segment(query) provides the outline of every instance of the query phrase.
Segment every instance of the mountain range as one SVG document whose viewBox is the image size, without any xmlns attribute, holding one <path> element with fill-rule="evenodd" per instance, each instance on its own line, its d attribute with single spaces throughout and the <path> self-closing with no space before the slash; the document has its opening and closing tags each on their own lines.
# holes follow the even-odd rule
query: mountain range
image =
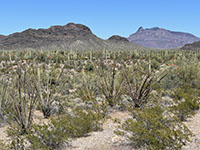
<svg viewBox="0 0 200 150">
<path fill-rule="evenodd" d="M 188 33 L 170 31 L 165 29 L 156 27 L 147 29 L 140 27 L 136 33 L 132 34 L 127 38 L 116 35 L 112 36 L 106 40 L 104 40 L 98 37 L 92 32 L 90 28 L 86 26 L 81 24 L 70 23 L 63 26 L 52 26 L 47 29 L 28 29 L 22 32 L 18 32 L 8 35 L 9 36 L 0 35 L 0 49 L 11 50 L 33 49 L 56 50 L 60 49 L 69 50 L 73 49 L 74 50 L 127 50 L 136 49 L 140 50 L 141 49 L 156 48 L 161 49 L 178 48 L 182 47 L 186 44 L 187 47 L 194 42 L 200 41 L 200 38 Z"/>
<path fill-rule="evenodd" d="M 35 49 L 46 49 L 50 50 L 60 49 L 87 50 L 96 50 L 101 49 L 99 50 L 110 49 L 108 50 L 115 49 L 137 49 L 142 47 L 132 43 L 127 40 L 125 45 L 124 42 L 119 39 L 114 38 L 111 40 L 104 40 L 100 38 L 93 34 L 91 30 L 86 26 L 81 24 L 69 23 L 69 24 L 62 26 L 51 26 L 50 28 L 46 29 L 28 29 L 22 32 L 13 33 L 13 34 L 6 36 L 0 36 L 0 49 L 9 49 L 7 50 L 16 49 L 24 49 L 28 48 Z"/>
<path fill-rule="evenodd" d="M 150 48 L 166 49 L 173 48 L 178 48 L 182 47 L 186 44 L 189 44 L 195 42 L 200 41 L 200 38 L 197 37 L 191 34 L 182 32 L 176 32 L 172 31 L 157 27 L 144 29 L 145 28 L 141 27 L 137 30 L 137 32 L 133 34 L 128 37 L 128 40 L 139 45 Z"/>
</svg>

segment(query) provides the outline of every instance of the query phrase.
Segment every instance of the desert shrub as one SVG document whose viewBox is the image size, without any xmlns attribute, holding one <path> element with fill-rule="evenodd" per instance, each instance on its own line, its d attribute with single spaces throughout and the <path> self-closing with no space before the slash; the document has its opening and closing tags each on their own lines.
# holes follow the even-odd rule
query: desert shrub
<svg viewBox="0 0 200 150">
<path fill-rule="evenodd" d="M 2 141 L 0 141 L 0 146 L 1 148 L 0 149 L 3 150 L 9 150 L 9 147 Z"/>
<path fill-rule="evenodd" d="M 9 150 L 27 150 L 26 146 L 25 146 L 28 142 L 27 143 L 26 137 L 27 135 L 26 134 L 22 134 L 20 125 L 16 124 L 17 125 L 12 125 L 12 127 L 10 127 L 7 129 L 7 133 L 10 139 L 8 144 L 5 145 L 7 146 Z M 28 130 L 26 130 L 26 133 L 28 133 Z"/>
<path fill-rule="evenodd" d="M 174 70 L 169 70 L 169 72 L 166 77 L 165 77 L 161 83 L 162 84 L 160 84 L 163 89 L 168 90 L 178 87 L 180 87 L 180 81 L 176 74 L 176 71 Z"/>
<path fill-rule="evenodd" d="M 136 148 L 144 148 L 150 150 L 163 150 L 167 149 L 174 150 L 180 150 L 182 146 L 182 145 L 186 144 L 187 141 L 189 141 L 189 137 L 191 133 L 188 128 L 175 117 L 171 116 L 171 115 L 166 113 L 161 107 L 157 106 L 156 107 L 150 108 L 146 108 L 142 110 L 137 109 L 133 111 L 133 115 L 132 113 L 134 119 L 129 119 L 122 125 L 121 130 L 116 131 L 116 133 L 127 137 L 131 142 L 133 147 Z"/>
<path fill-rule="evenodd" d="M 176 66 L 172 69 L 171 70 L 163 81 L 162 84 L 163 88 L 167 89 L 180 88 L 185 88 L 187 87 L 195 89 L 200 89 L 199 77 L 200 73 L 199 66 L 197 63 L 191 63 L 186 61 L 186 62 L 181 61 L 181 63 L 177 66 Z"/>
<path fill-rule="evenodd" d="M 43 62 L 47 61 L 47 57 L 45 53 L 41 53 L 38 55 L 37 56 L 35 59 L 39 62 Z"/>
<path fill-rule="evenodd" d="M 187 118 L 192 116 L 196 113 L 194 112 L 199 109 L 199 101 L 195 91 L 191 89 L 188 91 L 184 91 L 184 89 L 176 89 L 176 90 L 173 95 L 173 98 L 176 104 L 175 105 L 170 107 L 170 110 L 179 118 L 180 118 L 181 121 L 185 121 L 186 119 Z"/>
<path fill-rule="evenodd" d="M 31 144 L 31 147 L 34 149 L 51 150 L 53 150 L 57 148 L 63 143 L 67 141 L 68 137 L 68 136 L 64 131 L 60 125 L 61 124 L 57 124 L 47 123 L 49 124 L 39 125 L 33 125 L 32 133 L 31 131 L 27 136 L 27 137 Z"/>
<path fill-rule="evenodd" d="M 151 62 L 151 66 L 153 70 L 158 70 L 160 68 L 160 64 L 156 59 L 152 59 Z"/>
<path fill-rule="evenodd" d="M 200 72 L 198 64 L 190 63 L 187 64 L 183 63 L 177 70 L 177 78 L 178 76 L 180 83 L 181 81 L 181 87 L 188 86 L 190 86 L 190 88 L 200 88 L 199 85 L 199 78 Z"/>
<path fill-rule="evenodd" d="M 4 61 L 9 60 L 9 56 L 7 55 L 1 55 L 0 58 L 0 62 Z"/>
<path fill-rule="evenodd" d="M 87 63 L 85 66 L 85 71 L 90 72 L 94 71 L 94 67 L 92 63 Z"/>
<path fill-rule="evenodd" d="M 53 118 L 50 119 L 50 123 L 42 125 L 34 125 L 32 130 L 27 137 L 27 138 L 30 142 L 32 144 L 32 148 L 35 149 L 53 150 L 57 148 L 62 144 L 68 141 L 69 138 L 74 138 L 84 136 L 86 136 L 89 132 L 94 131 L 100 129 L 100 118 L 94 113 L 90 111 L 84 112 L 86 111 L 76 110 L 77 111 L 73 114 L 67 114 Z"/>
</svg>

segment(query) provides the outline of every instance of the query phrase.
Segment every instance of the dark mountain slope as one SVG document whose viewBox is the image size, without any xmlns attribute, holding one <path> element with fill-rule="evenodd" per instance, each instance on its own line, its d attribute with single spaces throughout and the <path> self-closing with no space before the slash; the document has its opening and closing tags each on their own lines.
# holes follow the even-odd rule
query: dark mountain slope
<svg viewBox="0 0 200 150">
<path fill-rule="evenodd" d="M 199 42 L 195 42 L 191 44 L 187 44 L 182 47 L 181 49 L 186 50 L 200 50 L 200 40 Z"/>
<path fill-rule="evenodd" d="M 53 26 L 47 29 L 39 29 L 37 30 L 33 29 L 29 29 L 19 33 L 15 33 L 5 37 L 0 40 L 0 49 L 24 49 L 28 48 L 35 49 L 44 49 L 49 50 L 54 49 L 52 50 L 62 49 L 69 50 L 67 49 L 80 50 L 94 50 L 111 49 L 115 48 L 119 49 L 123 47 L 128 49 L 141 48 L 141 47 L 134 44 L 123 45 L 115 44 L 115 42 L 100 39 L 95 35 L 92 32 L 86 25 L 70 23 L 64 26 Z"/>
<path fill-rule="evenodd" d="M 7 36 L 1 35 L 0 36 L 0 41 L 6 37 Z"/>
</svg>

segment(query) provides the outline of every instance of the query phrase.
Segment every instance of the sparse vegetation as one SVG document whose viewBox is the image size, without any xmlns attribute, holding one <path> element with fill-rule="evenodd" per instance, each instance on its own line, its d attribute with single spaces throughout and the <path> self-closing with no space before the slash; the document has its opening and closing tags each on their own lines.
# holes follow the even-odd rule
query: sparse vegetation
<svg viewBox="0 0 200 150">
<path fill-rule="evenodd" d="M 185 145 L 185 143 L 189 141 L 189 137 L 191 134 L 188 128 L 177 119 L 169 114 L 166 113 L 161 107 L 157 106 L 156 107 L 150 108 L 146 108 L 142 110 L 137 109 L 133 111 L 133 115 L 134 119 L 129 119 L 122 125 L 122 129 L 127 132 L 122 132 L 118 131 L 117 133 L 128 137 L 131 141 L 135 149 L 136 148 L 145 148 L 149 150 L 163 150 L 167 149 L 174 150 L 180 150 L 183 145 Z"/>
<path fill-rule="evenodd" d="M 103 122 L 108 118 L 110 112 L 125 110 L 130 112 L 132 118 L 127 120 L 120 129 L 120 135 L 127 136 L 135 148 L 160 149 L 180 149 L 189 139 L 190 132 L 181 121 L 186 120 L 194 114 L 199 108 L 199 98 L 200 94 L 199 89 L 200 65 L 199 63 L 200 55 L 199 51 L 194 52 L 190 51 L 147 51 L 134 51 L 87 51 L 81 52 L 69 51 L 0 51 L 0 111 L 1 125 L 4 126 L 7 121 L 9 127 L 8 134 L 10 141 L 7 141 L 9 149 L 14 149 L 18 150 L 27 149 L 54 149 L 65 143 L 76 138 L 89 135 L 88 133 L 102 129 Z M 166 104 L 161 101 L 166 97 L 171 100 L 170 105 Z M 42 113 L 38 122 L 36 112 Z M 156 95 L 159 95 L 155 102 L 152 97 Z M 115 122 L 121 123 L 116 120 Z"/>
</svg>

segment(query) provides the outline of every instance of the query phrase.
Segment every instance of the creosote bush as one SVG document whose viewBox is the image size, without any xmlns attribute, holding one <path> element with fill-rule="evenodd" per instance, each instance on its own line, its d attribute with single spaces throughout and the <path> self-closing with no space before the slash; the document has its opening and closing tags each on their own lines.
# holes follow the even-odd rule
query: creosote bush
<svg viewBox="0 0 200 150">
<path fill-rule="evenodd" d="M 33 149 L 36 149 L 53 150 L 57 148 L 62 144 L 67 142 L 69 138 L 75 138 L 85 136 L 90 132 L 99 130 L 101 127 L 100 119 L 98 115 L 90 111 L 75 110 L 74 114 L 67 114 L 53 118 L 50 119 L 50 123 L 42 125 L 36 125 L 38 124 L 33 125 L 33 129 L 29 133 L 27 137 L 28 140 L 31 144 Z"/>
<path fill-rule="evenodd" d="M 199 109 L 199 101 L 195 91 L 191 89 L 187 89 L 186 91 L 183 89 L 176 89 L 173 96 L 175 97 L 173 98 L 176 104 L 175 105 L 170 107 L 171 112 L 173 112 L 181 121 L 185 121 L 187 119 L 185 118 L 192 117 L 195 113 L 195 111 Z"/>
<path fill-rule="evenodd" d="M 133 147 L 136 148 L 144 148 L 150 150 L 163 150 L 167 149 L 172 150 L 180 150 L 182 146 L 186 144 L 189 140 L 189 135 L 190 137 L 191 133 L 188 128 L 175 117 L 171 116 L 170 114 L 166 114 L 166 113 L 161 107 L 157 106 L 156 107 L 150 108 L 146 108 L 142 110 L 139 109 L 133 110 L 133 114 L 132 114 L 134 119 L 129 119 L 122 125 L 121 130 L 116 131 L 117 134 L 125 136 L 131 141 Z"/>
</svg>

